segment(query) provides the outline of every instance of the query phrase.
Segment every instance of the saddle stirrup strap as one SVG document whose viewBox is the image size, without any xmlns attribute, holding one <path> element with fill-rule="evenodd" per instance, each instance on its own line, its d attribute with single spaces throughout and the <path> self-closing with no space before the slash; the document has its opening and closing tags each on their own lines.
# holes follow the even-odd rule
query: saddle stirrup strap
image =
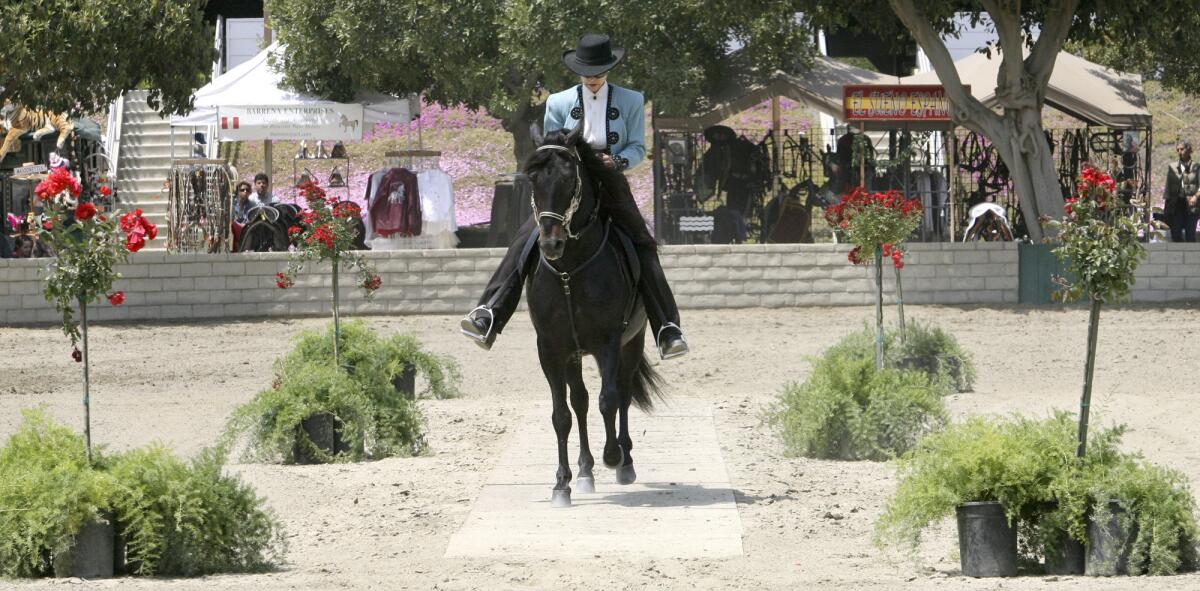
<svg viewBox="0 0 1200 591">
<path fill-rule="evenodd" d="M 528 265 L 534 246 L 536 246 L 539 235 L 536 226 L 526 240 L 522 248 L 517 267 L 513 273 L 517 275 L 522 281 L 518 283 L 518 290 L 526 274 L 525 270 Z M 512 277 L 511 274 L 501 288 L 496 290 L 486 303 L 479 307 L 486 307 L 489 313 L 501 299 L 508 289 L 512 288 L 510 284 Z"/>
</svg>

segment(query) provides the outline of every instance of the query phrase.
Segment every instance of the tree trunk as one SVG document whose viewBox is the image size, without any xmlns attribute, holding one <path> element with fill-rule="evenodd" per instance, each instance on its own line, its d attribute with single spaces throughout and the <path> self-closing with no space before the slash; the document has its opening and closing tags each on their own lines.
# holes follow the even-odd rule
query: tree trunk
<svg viewBox="0 0 1200 591">
<path fill-rule="evenodd" d="M 882 249 L 881 245 L 875 245 L 875 268 L 876 290 L 876 330 L 875 365 L 877 370 L 882 370 L 883 366 L 884 356 L 883 313 L 882 302 L 883 298 L 882 291 Z"/>
<path fill-rule="evenodd" d="M 83 377 L 83 403 L 85 411 L 85 441 L 87 460 L 90 466 L 93 460 L 90 413 L 90 384 L 88 334 L 87 305 L 83 299 L 78 300 L 81 318 Z"/>
<path fill-rule="evenodd" d="M 333 348 L 335 359 L 335 366 L 340 368 L 340 329 L 339 306 L 339 257 L 335 256 L 332 259 L 332 278 L 333 306 L 332 306 L 334 325 L 334 333 Z"/>
<path fill-rule="evenodd" d="M 1084 387 L 1082 396 L 1078 430 L 1078 438 L 1077 457 L 1083 458 L 1086 451 L 1090 406 L 1098 336 L 1098 329 L 1100 313 L 1102 302 L 1098 299 L 1092 298 L 1090 312 Z"/>
<path fill-rule="evenodd" d="M 534 139 L 530 128 L 535 122 L 540 130 L 544 118 L 545 104 L 541 103 L 537 105 L 524 106 L 518 109 L 502 120 L 502 127 L 511 134 L 513 141 L 513 153 L 517 163 L 517 168 L 519 171 L 525 160 L 536 148 Z"/>
<path fill-rule="evenodd" d="M 1045 236 L 1040 220 L 1044 216 L 1059 220 L 1065 213 L 1064 202 L 1049 144 L 1046 140 L 1039 113 L 1034 109 L 1006 109 L 1002 130 L 993 140 L 1009 171 L 1019 201 L 1029 237 L 1035 242 L 1040 242 Z"/>
</svg>

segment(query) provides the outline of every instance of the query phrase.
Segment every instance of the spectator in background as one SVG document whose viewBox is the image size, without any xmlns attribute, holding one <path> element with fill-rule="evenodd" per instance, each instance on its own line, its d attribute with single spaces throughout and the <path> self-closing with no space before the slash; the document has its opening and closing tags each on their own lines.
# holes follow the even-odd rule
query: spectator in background
<svg viewBox="0 0 1200 591">
<path fill-rule="evenodd" d="M 251 207 L 259 205 L 267 205 L 274 204 L 275 201 L 269 189 L 270 185 L 269 177 L 265 173 L 261 172 L 254 176 L 254 192 L 250 197 Z"/>
<path fill-rule="evenodd" d="M 13 253 L 13 258 L 40 258 L 53 256 L 50 250 L 41 241 L 37 241 L 34 237 L 27 235 L 22 235 L 17 237 L 16 242 L 17 246 Z"/>
<path fill-rule="evenodd" d="M 251 205 L 250 198 L 251 200 L 252 187 L 250 182 L 242 181 L 237 184 L 233 200 L 231 214 L 231 218 L 235 223 L 242 224 L 246 223 L 246 214 Z"/>
<path fill-rule="evenodd" d="M 1180 159 L 1175 163 L 1169 164 L 1164 191 L 1164 217 L 1171 230 L 1171 238 L 1173 242 L 1195 242 L 1196 223 L 1200 217 L 1200 205 L 1197 201 L 1200 190 L 1200 165 L 1192 161 L 1192 147 L 1190 142 L 1180 141 L 1175 148 Z"/>
</svg>

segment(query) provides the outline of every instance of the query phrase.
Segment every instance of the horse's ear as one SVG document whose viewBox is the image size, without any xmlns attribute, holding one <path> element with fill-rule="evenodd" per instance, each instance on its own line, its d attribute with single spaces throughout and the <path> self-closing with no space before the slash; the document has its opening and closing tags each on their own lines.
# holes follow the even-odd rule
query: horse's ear
<svg viewBox="0 0 1200 591">
<path fill-rule="evenodd" d="M 530 124 L 530 135 L 535 147 L 539 147 L 545 142 L 544 137 L 542 132 L 540 123 L 536 121 Z"/>
<path fill-rule="evenodd" d="M 576 125 L 566 137 L 564 143 L 566 146 L 571 147 L 577 143 L 582 136 L 584 123 L 584 119 L 580 119 Z"/>
</svg>

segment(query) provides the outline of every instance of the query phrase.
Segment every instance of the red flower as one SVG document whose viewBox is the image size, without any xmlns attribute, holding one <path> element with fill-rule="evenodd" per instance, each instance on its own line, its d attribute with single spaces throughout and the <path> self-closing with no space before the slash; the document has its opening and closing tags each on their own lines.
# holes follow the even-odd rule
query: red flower
<svg viewBox="0 0 1200 591">
<path fill-rule="evenodd" d="M 74 215 L 76 220 L 83 221 L 90 219 L 96 215 L 96 209 L 94 205 L 90 203 L 79 203 L 76 208 Z"/>
<path fill-rule="evenodd" d="M 281 289 L 286 289 L 292 286 L 294 281 L 282 272 L 276 274 L 276 285 Z"/>
<path fill-rule="evenodd" d="M 301 233 L 302 229 L 297 226 L 291 226 L 288 230 L 289 236 L 295 236 Z"/>
<path fill-rule="evenodd" d="M 132 253 L 135 253 L 142 249 L 145 245 L 145 240 L 142 234 L 138 233 L 128 233 L 125 246 L 128 251 Z"/>
<path fill-rule="evenodd" d="M 148 240 L 152 240 L 156 238 L 157 234 L 157 229 L 156 225 L 152 224 L 143 218 L 141 220 L 141 227 L 145 232 Z"/>
<path fill-rule="evenodd" d="M 853 264 L 857 265 L 863 262 L 860 255 L 860 248 L 856 245 L 848 254 L 848 260 Z"/>
<path fill-rule="evenodd" d="M 891 252 L 891 257 L 893 261 L 893 264 L 896 269 L 902 269 L 904 265 L 903 260 L 903 254 L 901 250 L 897 249 Z"/>
<path fill-rule="evenodd" d="M 101 195 L 107 197 L 112 195 L 112 189 L 106 185 L 101 185 L 98 190 Z"/>
<path fill-rule="evenodd" d="M 366 290 L 370 291 L 374 291 L 378 289 L 381 285 L 381 277 L 378 275 L 373 275 L 368 279 L 364 281 L 363 286 Z"/>
<path fill-rule="evenodd" d="M 78 348 L 74 348 L 72 355 L 71 355 L 75 362 L 82 362 L 82 353 Z"/>
<path fill-rule="evenodd" d="M 55 168 L 48 176 L 35 187 L 35 192 L 40 199 L 44 201 L 48 201 L 63 192 L 69 190 L 73 196 L 78 196 L 82 189 L 81 185 L 71 174 L 66 168 Z"/>
<path fill-rule="evenodd" d="M 333 206 L 333 216 L 338 218 L 349 219 L 359 217 L 361 213 L 361 210 L 358 205 L 350 202 L 341 202 Z"/>
<path fill-rule="evenodd" d="M 42 220 L 42 227 L 46 232 L 52 231 L 53 227 L 52 221 L 50 219 Z"/>
<path fill-rule="evenodd" d="M 125 300 L 125 295 L 123 291 L 117 291 L 107 296 L 109 303 L 113 306 L 119 306 L 123 304 Z"/>
</svg>

